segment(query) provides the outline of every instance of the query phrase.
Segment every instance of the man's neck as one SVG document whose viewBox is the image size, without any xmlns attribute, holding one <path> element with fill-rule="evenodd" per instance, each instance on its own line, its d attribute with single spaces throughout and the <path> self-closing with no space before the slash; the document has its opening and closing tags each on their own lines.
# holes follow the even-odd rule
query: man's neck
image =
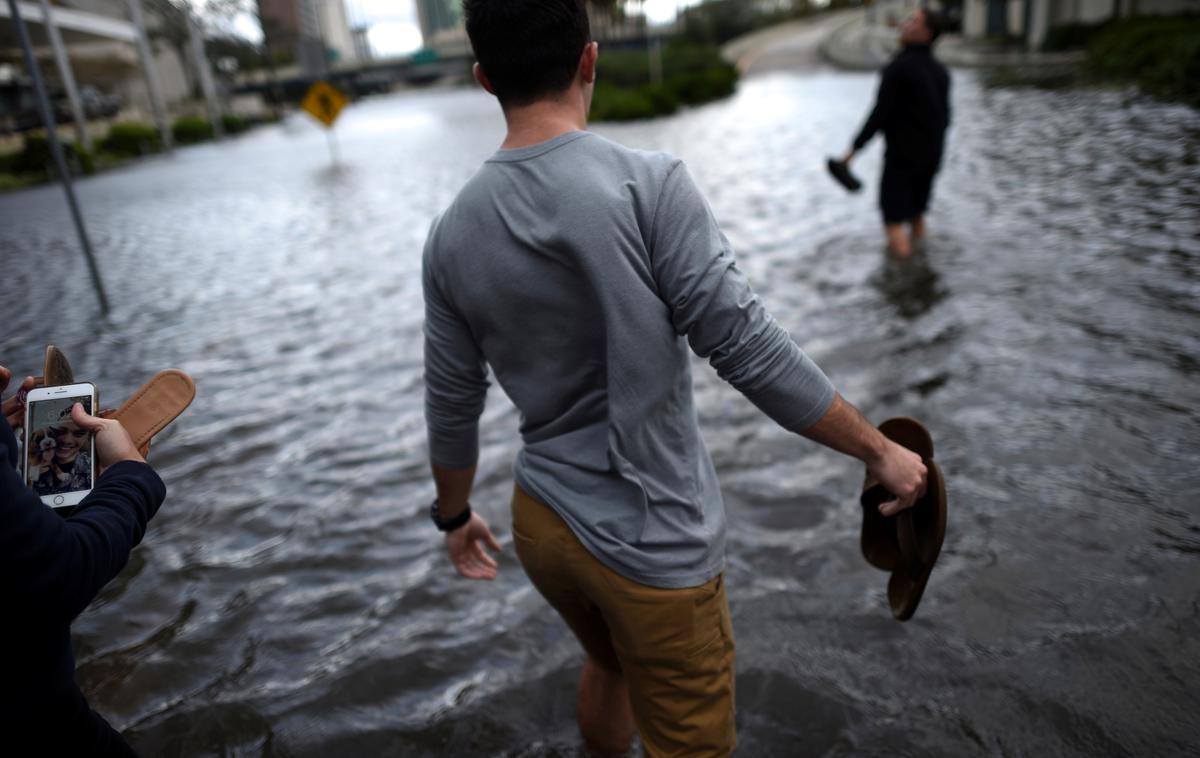
<svg viewBox="0 0 1200 758">
<path fill-rule="evenodd" d="M 541 143 L 568 132 L 585 130 L 587 126 L 586 114 L 581 104 L 566 100 L 540 101 L 524 106 L 505 108 L 505 116 L 507 124 L 507 135 L 501 146 L 504 149 L 520 148 Z"/>
</svg>

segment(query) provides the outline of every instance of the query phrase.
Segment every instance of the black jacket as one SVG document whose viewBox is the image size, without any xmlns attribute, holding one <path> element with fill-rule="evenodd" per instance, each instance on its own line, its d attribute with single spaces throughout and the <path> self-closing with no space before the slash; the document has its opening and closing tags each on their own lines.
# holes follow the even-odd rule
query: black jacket
<svg viewBox="0 0 1200 758">
<path fill-rule="evenodd" d="M 4 610 L 0 627 L 0 656 L 4 657 L 0 679 L 0 720 L 6 751 L 16 746 L 15 755 L 129 756 L 134 754 L 118 733 L 88 706 L 75 681 L 75 664 L 69 624 L 85 609 L 105 584 L 120 572 L 164 498 L 166 488 L 156 473 L 145 463 L 120 462 L 100 475 L 93 490 L 65 520 L 25 486 L 15 468 L 18 450 L 12 429 L 0 418 L 0 601 Z"/>
<path fill-rule="evenodd" d="M 920 168 L 935 169 L 939 166 L 943 149 L 945 131 L 950 122 L 949 90 L 950 80 L 947 69 L 934 58 L 928 46 L 909 45 L 905 47 L 883 71 L 875 106 L 853 144 L 855 151 L 861 150 L 878 130 L 883 130 L 887 143 L 885 160 Z"/>
</svg>

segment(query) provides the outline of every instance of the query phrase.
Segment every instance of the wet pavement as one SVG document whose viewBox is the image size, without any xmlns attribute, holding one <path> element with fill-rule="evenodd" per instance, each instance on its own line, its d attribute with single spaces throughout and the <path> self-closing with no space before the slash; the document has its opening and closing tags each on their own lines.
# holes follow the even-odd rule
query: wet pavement
<svg viewBox="0 0 1200 758">
<path fill-rule="evenodd" d="M 730 510 L 728 584 L 738 645 L 739 755 L 1185 755 L 1200 748 L 1200 641 L 1200 122 L 1195 111 L 1104 91 L 983 90 L 971 73 L 956 73 L 949 159 L 935 190 L 928 251 L 902 266 L 886 261 L 872 191 L 848 197 L 824 175 L 823 156 L 843 151 L 874 95 L 874 77 L 816 69 L 749 77 L 734 98 L 655 122 L 596 129 L 630 146 L 671 151 L 687 160 L 768 307 L 869 418 L 916 415 L 933 429 L 952 500 L 946 548 L 915 620 L 900 625 L 887 612 L 884 575 L 868 567 L 857 552 L 859 465 L 781 431 L 697 361 L 696 400 Z M 92 703 L 147 756 L 574 755 L 573 692 L 581 657 L 568 631 L 530 587 L 514 557 L 508 523 L 516 412 L 496 393 L 485 412 L 476 507 L 505 535 L 500 577 L 489 585 L 455 578 L 425 512 L 434 491 L 427 475 L 422 415 L 420 253 L 427 225 L 503 137 L 493 101 L 474 91 L 447 89 L 372 99 L 349 108 L 338 125 L 342 166 L 332 168 L 323 136 L 301 119 L 81 181 L 78 187 L 116 309 L 99 319 L 59 191 L 52 186 L 0 196 L 1 359 L 19 374 L 35 372 L 42 344 L 56 342 L 113 403 L 161 367 L 180 366 L 197 380 L 198 400 L 151 454 L 172 493 L 126 571 L 75 624 L 80 680 Z M 882 149 L 875 144 L 855 166 L 874 188 Z"/>
</svg>

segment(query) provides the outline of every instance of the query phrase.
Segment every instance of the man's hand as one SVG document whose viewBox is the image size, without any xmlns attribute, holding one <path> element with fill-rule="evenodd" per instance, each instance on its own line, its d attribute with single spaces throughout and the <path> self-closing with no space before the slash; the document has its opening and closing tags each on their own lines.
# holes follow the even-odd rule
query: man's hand
<svg viewBox="0 0 1200 758">
<path fill-rule="evenodd" d="M 883 454 L 868 465 L 868 473 L 897 498 L 883 503 L 878 507 L 882 515 L 891 516 L 911 506 L 925 494 L 927 481 L 927 469 L 919 455 L 889 440 Z"/>
<path fill-rule="evenodd" d="M 484 543 L 493 550 L 499 552 L 501 547 L 484 520 L 477 513 L 473 513 L 467 524 L 446 534 L 446 546 L 451 559 L 459 573 L 466 578 L 488 580 L 494 579 L 497 573 L 497 563 L 484 548 Z"/>
<path fill-rule="evenodd" d="M 128 460 L 145 463 L 144 459 L 123 426 L 116 419 L 105 419 L 87 414 L 80 403 L 75 403 L 72 408 L 71 418 L 79 427 L 94 434 L 97 460 L 100 472 L 119 462 Z"/>
<path fill-rule="evenodd" d="M 37 386 L 37 381 L 32 377 L 26 377 L 18 388 L 18 393 L 4 401 L 0 405 L 0 409 L 7 423 L 14 429 L 21 428 L 24 423 L 24 414 L 25 410 L 24 397 L 27 392 Z M 0 394 L 6 389 L 11 379 L 11 372 L 6 368 L 0 365 Z"/>
<path fill-rule="evenodd" d="M 842 159 L 842 163 L 848 165 L 855 155 L 855 150 L 851 149 L 844 155 Z"/>
</svg>

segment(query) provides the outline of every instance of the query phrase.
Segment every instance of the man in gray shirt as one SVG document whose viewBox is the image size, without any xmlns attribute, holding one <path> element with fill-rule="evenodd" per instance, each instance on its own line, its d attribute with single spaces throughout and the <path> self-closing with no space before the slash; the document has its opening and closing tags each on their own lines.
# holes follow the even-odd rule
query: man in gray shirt
<svg viewBox="0 0 1200 758">
<path fill-rule="evenodd" d="M 509 128 L 505 141 L 431 227 L 424 255 L 426 406 L 430 453 L 438 495 L 432 514 L 458 571 L 469 578 L 494 578 L 497 565 L 484 548 L 500 549 L 486 523 L 467 506 L 478 453 L 478 424 L 491 372 L 520 411 L 523 446 L 515 465 L 514 540 L 519 558 L 534 584 L 570 626 L 587 653 L 579 690 L 579 722 L 589 748 L 615 752 L 627 749 L 636 725 L 648 755 L 726 755 L 734 749 L 733 639 L 723 580 L 725 517 L 717 476 L 700 435 L 691 388 L 689 347 L 782 427 L 861 459 L 897 498 L 881 507 L 888 516 L 912 504 L 926 486 L 921 458 L 887 440 L 836 393 L 828 379 L 766 311 L 735 263 L 732 251 L 684 164 L 669 155 L 631 150 L 585 131 L 598 57 L 581 0 L 464 0 L 467 28 L 477 60 L 476 79 L 499 99 Z"/>
</svg>

